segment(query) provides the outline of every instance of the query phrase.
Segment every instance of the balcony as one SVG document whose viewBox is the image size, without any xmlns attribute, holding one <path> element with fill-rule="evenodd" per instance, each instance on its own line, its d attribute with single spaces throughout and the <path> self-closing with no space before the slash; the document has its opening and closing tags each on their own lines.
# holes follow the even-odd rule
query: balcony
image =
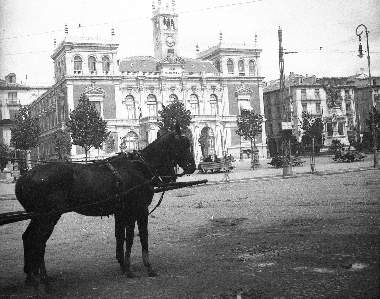
<svg viewBox="0 0 380 299">
<path fill-rule="evenodd" d="M 6 99 L 6 105 L 9 106 L 20 106 L 21 104 L 20 105 L 20 100 L 16 99 Z"/>
</svg>

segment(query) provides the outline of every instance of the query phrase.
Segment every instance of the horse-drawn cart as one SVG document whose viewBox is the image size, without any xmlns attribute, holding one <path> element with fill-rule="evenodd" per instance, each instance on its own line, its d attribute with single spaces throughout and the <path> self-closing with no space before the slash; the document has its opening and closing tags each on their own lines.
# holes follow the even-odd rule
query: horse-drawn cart
<svg viewBox="0 0 380 299">
<path fill-rule="evenodd" d="M 65 213 L 71 212 L 74 210 L 72 209 L 61 210 L 53 210 L 48 213 L 44 214 L 22 211 L 17 211 L 4 213 L 0 213 L 0 226 L 8 224 L 40 217 L 49 216 L 55 214 L 59 215 Z M 166 191 L 178 189 L 192 186 L 207 183 L 207 180 L 198 180 L 200 181 L 178 182 L 174 182 L 166 184 L 163 184 L 154 188 L 154 193 L 161 193 Z M 87 204 L 90 205 L 96 205 L 96 204 L 100 205 L 106 203 L 104 202 L 109 202 L 109 199 Z M 155 208 L 157 208 L 160 203 L 160 201 Z"/>
</svg>

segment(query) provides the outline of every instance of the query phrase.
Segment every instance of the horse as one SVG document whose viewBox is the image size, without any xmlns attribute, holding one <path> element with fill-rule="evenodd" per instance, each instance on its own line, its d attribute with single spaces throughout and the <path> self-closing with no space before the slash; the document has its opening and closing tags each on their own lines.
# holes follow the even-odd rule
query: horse
<svg viewBox="0 0 380 299">
<path fill-rule="evenodd" d="M 33 213 L 38 216 L 32 218 L 26 230 L 22 235 L 24 250 L 24 271 L 26 275 L 26 283 L 38 287 L 40 281 L 49 289 L 48 278 L 44 259 L 46 243 L 51 235 L 56 224 L 63 213 L 71 211 L 87 216 L 100 216 L 115 214 L 116 257 L 120 264 L 123 271 L 129 276 L 134 276 L 129 268 L 135 221 L 138 225 L 142 252 L 143 262 L 150 276 L 156 275 L 149 262 L 148 243 L 148 207 L 152 201 L 154 193 L 154 186 L 163 181 L 175 180 L 174 167 L 180 166 L 185 174 L 192 174 L 196 168 L 188 137 L 182 136 L 178 126 L 176 131 L 167 133 L 158 138 L 139 153 L 139 159 L 132 159 L 128 155 L 121 153 L 109 158 L 89 164 L 85 164 L 65 162 L 55 162 L 37 165 L 19 178 L 15 187 L 16 198 L 27 212 Z M 124 254 L 124 240 L 126 244 L 126 250 Z"/>
</svg>

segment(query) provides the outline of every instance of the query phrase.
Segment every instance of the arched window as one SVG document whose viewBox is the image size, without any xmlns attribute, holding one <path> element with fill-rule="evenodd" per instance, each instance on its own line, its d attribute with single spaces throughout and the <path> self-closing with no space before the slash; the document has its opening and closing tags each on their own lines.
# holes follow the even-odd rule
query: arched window
<svg viewBox="0 0 380 299">
<path fill-rule="evenodd" d="M 191 94 L 190 97 L 190 110 L 192 115 L 199 115 L 199 103 L 198 96 L 195 94 Z"/>
<path fill-rule="evenodd" d="M 220 71 L 221 73 L 221 65 L 219 60 L 216 60 L 215 62 L 215 66 L 219 73 Z"/>
<path fill-rule="evenodd" d="M 104 56 L 102 59 L 102 67 L 103 73 L 108 74 L 110 70 L 110 60 L 108 56 Z"/>
<path fill-rule="evenodd" d="M 228 59 L 227 64 L 227 69 L 229 74 L 233 74 L 234 72 L 234 64 L 232 60 L 233 59 Z"/>
<path fill-rule="evenodd" d="M 243 60 L 239 60 L 238 63 L 239 76 L 240 75 L 245 75 L 245 71 L 244 62 Z"/>
<path fill-rule="evenodd" d="M 170 104 L 175 101 L 178 101 L 178 99 L 177 95 L 173 94 L 172 93 L 169 97 L 169 104 Z"/>
<path fill-rule="evenodd" d="M 89 56 L 88 61 L 88 66 L 90 73 L 95 73 L 96 71 L 96 61 L 95 57 L 91 56 Z"/>
<path fill-rule="evenodd" d="M 157 103 L 156 96 L 152 94 L 149 94 L 147 98 L 148 114 L 149 117 L 152 117 L 157 116 Z"/>
<path fill-rule="evenodd" d="M 127 119 L 134 119 L 136 118 L 135 103 L 134 97 L 132 95 L 128 95 L 124 100 L 122 103 L 126 105 L 127 115 L 126 114 Z"/>
<path fill-rule="evenodd" d="M 210 114 L 213 115 L 217 115 L 218 113 L 218 105 L 217 96 L 215 94 L 211 94 L 210 97 L 210 101 L 209 99 L 210 105 Z"/>
<path fill-rule="evenodd" d="M 253 75 L 255 74 L 256 64 L 254 60 L 250 60 L 249 63 L 249 74 Z"/>
</svg>

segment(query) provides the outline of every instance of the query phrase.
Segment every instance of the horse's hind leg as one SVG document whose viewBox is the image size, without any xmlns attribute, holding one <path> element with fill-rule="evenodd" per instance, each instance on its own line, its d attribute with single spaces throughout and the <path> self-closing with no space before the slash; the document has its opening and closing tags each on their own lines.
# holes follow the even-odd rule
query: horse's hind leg
<svg viewBox="0 0 380 299">
<path fill-rule="evenodd" d="M 61 216 L 59 214 L 58 216 L 34 219 L 32 219 L 26 230 L 23 235 L 24 251 L 24 271 L 27 275 L 26 284 L 32 284 L 37 290 L 39 285 L 38 276 L 48 289 L 48 279 L 44 262 L 44 258 L 46 243 L 53 231 L 55 225 Z"/>
<path fill-rule="evenodd" d="M 126 246 L 124 264 L 124 272 L 126 273 L 127 277 L 133 278 L 134 276 L 133 272 L 130 269 L 130 260 L 131 250 L 133 243 L 134 236 L 135 220 L 133 217 L 128 217 L 126 218 L 125 227 L 125 238 Z"/>
<path fill-rule="evenodd" d="M 142 255 L 143 263 L 147 270 L 148 276 L 153 277 L 157 275 L 155 271 L 152 268 L 150 263 L 148 245 L 148 210 L 146 207 L 143 212 L 139 214 L 137 221 L 138 225 L 140 239 L 142 250 Z"/>
<path fill-rule="evenodd" d="M 119 213 L 115 213 L 115 228 L 116 248 L 116 258 L 120 265 L 123 272 L 124 272 L 124 252 L 125 232 L 125 220 L 121 214 Z"/>
</svg>

